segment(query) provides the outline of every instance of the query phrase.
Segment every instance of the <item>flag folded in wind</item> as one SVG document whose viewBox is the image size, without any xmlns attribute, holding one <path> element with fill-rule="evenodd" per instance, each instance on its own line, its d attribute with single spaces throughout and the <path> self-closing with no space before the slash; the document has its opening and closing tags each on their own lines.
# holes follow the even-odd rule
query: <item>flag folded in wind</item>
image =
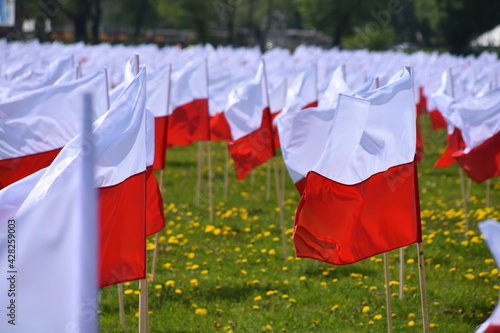
<svg viewBox="0 0 500 333">
<path fill-rule="evenodd" d="M 240 85 L 231 91 L 226 109 L 224 115 L 230 129 L 232 140 L 228 145 L 228 149 L 235 163 L 235 168 L 238 180 L 246 177 L 252 169 L 262 164 L 275 155 L 271 117 L 266 90 L 267 86 L 264 70 L 264 63 L 260 64 L 256 77 L 251 81 Z"/>
<path fill-rule="evenodd" d="M 0 299 L 4 313 L 0 322 L 0 332 L 64 332 L 69 329 L 80 332 L 97 332 L 98 311 L 97 284 L 97 230 L 96 197 L 92 175 L 93 161 L 91 138 L 85 137 L 76 143 L 79 153 L 58 160 L 49 167 L 41 170 L 11 185 L 0 191 L 0 243 L 4 247 L 0 252 L 0 265 L 3 275 L 0 281 Z"/>
<path fill-rule="evenodd" d="M 47 87 L 14 97 L 0 103 L 0 121 L 2 125 L 0 129 L 0 189 L 41 169 L 46 167 L 51 163 L 62 147 L 79 134 L 81 121 L 84 110 L 83 105 L 83 95 L 88 93 L 92 95 L 92 119 L 96 119 L 107 111 L 106 81 L 103 70 L 76 80 L 55 86 Z"/>
<path fill-rule="evenodd" d="M 451 117 L 456 127 L 460 128 L 466 146 L 466 150 L 454 152 L 453 156 L 457 161 L 460 166 L 473 181 L 480 183 L 492 177 L 500 176 L 500 87 L 480 97 L 470 97 L 451 105 L 452 113 Z"/>
<path fill-rule="evenodd" d="M 333 264 L 349 264 L 421 240 L 418 192 L 414 159 L 416 146 L 415 107 L 410 73 L 406 70 L 400 79 L 379 89 L 358 95 L 367 102 L 363 108 L 354 97 L 341 96 L 353 102 L 339 103 L 339 108 L 335 110 L 331 130 L 321 158 L 307 175 L 305 189 L 297 209 L 293 238 L 297 256 L 317 259 Z"/>
</svg>

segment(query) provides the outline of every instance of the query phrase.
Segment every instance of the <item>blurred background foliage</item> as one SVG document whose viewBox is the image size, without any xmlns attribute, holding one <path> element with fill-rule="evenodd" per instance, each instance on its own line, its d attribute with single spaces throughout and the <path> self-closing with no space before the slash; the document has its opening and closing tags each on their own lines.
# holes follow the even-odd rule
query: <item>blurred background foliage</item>
<svg viewBox="0 0 500 333">
<path fill-rule="evenodd" d="M 43 41 L 57 39 L 74 42 L 79 41 L 90 43 L 109 42 L 132 43 L 155 42 L 161 44 L 183 44 L 206 43 L 240 46 L 258 46 L 263 50 L 275 46 L 292 48 L 300 43 L 314 44 L 326 47 L 384 49 L 397 47 L 403 49 L 434 49 L 447 50 L 456 54 L 471 53 L 470 42 L 476 37 L 500 24 L 500 1 L 494 0 L 243 0 L 16 0 L 16 27 L 0 29 L 0 37 L 6 36 L 10 39 L 26 39 L 36 37 Z M 23 31 L 22 26 L 26 20 L 34 20 L 34 31 Z"/>
</svg>

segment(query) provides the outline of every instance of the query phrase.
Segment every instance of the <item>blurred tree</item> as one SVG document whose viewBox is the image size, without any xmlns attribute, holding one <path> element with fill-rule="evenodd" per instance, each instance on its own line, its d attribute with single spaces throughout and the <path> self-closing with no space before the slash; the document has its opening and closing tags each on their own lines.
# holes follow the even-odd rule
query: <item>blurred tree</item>
<svg viewBox="0 0 500 333">
<path fill-rule="evenodd" d="M 194 29 L 198 38 L 198 42 L 203 43 L 207 43 L 209 40 L 209 30 L 214 24 L 216 12 L 214 6 L 217 1 L 195 0 L 157 0 L 157 9 L 159 16 L 165 20 L 164 25 L 170 28 L 189 28 Z"/>
<path fill-rule="evenodd" d="M 459 54 L 467 53 L 470 41 L 482 33 L 491 29 L 500 23 L 500 1 L 496 0 L 485 0 L 481 1 L 467 0 L 418 0 L 415 4 L 417 18 L 420 22 L 429 27 L 426 31 L 426 37 L 434 44 L 441 44 L 448 48 L 452 53 Z"/>
</svg>

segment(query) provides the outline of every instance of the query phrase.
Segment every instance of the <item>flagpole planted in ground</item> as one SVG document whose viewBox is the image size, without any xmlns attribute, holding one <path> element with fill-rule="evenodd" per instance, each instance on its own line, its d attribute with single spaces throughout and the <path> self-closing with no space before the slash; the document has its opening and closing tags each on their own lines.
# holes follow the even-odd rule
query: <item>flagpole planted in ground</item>
<svg viewBox="0 0 500 333">
<path fill-rule="evenodd" d="M 269 160 L 266 167 L 266 200 L 270 200 L 271 186 L 271 175 L 272 171 L 271 168 L 271 164 Z"/>
<path fill-rule="evenodd" d="M 486 182 L 486 208 L 489 208 L 490 206 L 490 193 L 491 181 L 489 178 Z"/>
<path fill-rule="evenodd" d="M 227 149 L 225 149 L 225 163 L 224 182 L 224 191 L 223 195 L 224 201 L 227 201 L 228 196 L 229 178 L 229 153 Z"/>
<path fill-rule="evenodd" d="M 388 252 L 383 253 L 384 261 L 384 275 L 385 279 L 386 299 L 386 311 L 388 331 L 390 333 L 392 333 L 392 315 L 391 296 L 390 287 L 389 266 L 389 259 Z"/>
<path fill-rule="evenodd" d="M 156 273 L 156 269 L 158 250 L 159 237 L 159 233 L 158 231 L 155 235 L 153 258 L 152 267 L 152 282 L 154 282 Z M 160 170 L 160 183 L 159 187 L 163 199 L 164 176 L 164 170 Z"/>
<path fill-rule="evenodd" d="M 196 205 L 200 205 L 200 200 L 202 185 L 203 180 L 202 179 L 203 158 L 203 154 L 204 142 L 202 141 L 198 141 L 198 158 L 197 179 L 197 186 L 195 200 Z"/>
<path fill-rule="evenodd" d="M 148 289 L 147 272 L 145 272 L 145 278 L 139 280 L 139 287 L 140 291 L 139 298 L 139 333 L 149 333 L 148 324 Z M 139 60 L 139 54 L 134 55 L 135 60 L 135 64 L 134 70 L 136 76 L 139 72 L 140 65 Z M 146 258 L 146 265 L 147 263 L 147 256 Z"/>
<path fill-rule="evenodd" d="M 399 278 L 399 298 L 401 301 L 404 297 L 404 268 L 405 260 L 404 247 L 401 247 L 400 250 L 399 260 L 400 259 L 399 265 L 400 263 Z"/>
<path fill-rule="evenodd" d="M 284 255 L 284 260 L 287 261 L 288 259 L 288 249 L 286 233 L 286 229 L 284 219 L 283 203 L 283 199 L 279 182 L 279 179 L 277 161 L 276 156 L 274 159 L 273 157 L 274 164 L 275 184 L 277 196 L 278 204 L 279 211 L 280 225 Z"/>
<path fill-rule="evenodd" d="M 208 142 L 207 142 L 208 168 L 208 185 L 209 213 L 209 223 L 213 223 L 214 218 L 213 205 L 213 182 L 212 161 L 212 149 L 211 151 L 212 146 L 212 142 L 210 141 Z"/>
<path fill-rule="evenodd" d="M 424 266 L 425 262 L 424 261 L 423 246 L 421 242 L 418 242 L 417 245 L 418 256 L 419 274 L 420 283 L 421 297 L 422 310 L 423 324 L 423 333 L 429 333 L 429 325 L 428 306 L 426 290 L 425 271 Z"/>
</svg>

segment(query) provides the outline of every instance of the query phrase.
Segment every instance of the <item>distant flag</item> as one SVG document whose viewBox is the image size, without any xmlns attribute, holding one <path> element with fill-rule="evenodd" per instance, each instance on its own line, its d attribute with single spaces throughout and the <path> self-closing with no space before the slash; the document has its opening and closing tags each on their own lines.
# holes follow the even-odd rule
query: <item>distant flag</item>
<svg viewBox="0 0 500 333">
<path fill-rule="evenodd" d="M 170 83 L 171 88 L 167 135 L 167 145 L 189 145 L 198 140 L 210 140 L 210 124 L 208 104 L 208 87 L 207 68 L 206 61 L 199 59 L 190 62 L 178 69 L 172 72 Z"/>
<path fill-rule="evenodd" d="M 275 155 L 271 118 L 267 95 L 267 85 L 264 70 L 264 63 L 261 63 L 254 79 L 249 82 L 243 83 L 231 91 L 226 109 L 223 115 L 230 129 L 232 141 L 228 145 L 228 149 L 235 163 L 235 168 L 238 179 L 243 179 L 249 174 L 252 169 L 262 164 Z"/>
<path fill-rule="evenodd" d="M 335 113 L 325 150 L 317 163 L 307 175 L 305 189 L 297 209 L 293 238 L 297 256 L 317 259 L 333 264 L 350 264 L 377 254 L 401 247 L 421 240 L 417 176 L 415 163 L 416 131 L 416 111 L 410 74 L 406 69 L 404 75 L 397 81 L 371 92 L 359 94 L 365 104 L 353 97 L 343 96 Z"/>
<path fill-rule="evenodd" d="M 167 65 L 150 74 L 150 73 L 147 74 L 147 106 L 154 113 L 155 131 L 155 140 L 154 144 L 155 150 L 153 168 L 155 170 L 163 170 L 165 166 L 165 158 L 167 135 L 167 123 L 168 101 L 170 93 L 170 83 L 171 65 Z"/>
<path fill-rule="evenodd" d="M 500 87 L 480 97 L 469 97 L 451 105 L 452 112 L 450 117 L 457 127 L 461 129 L 463 138 L 466 146 L 465 150 L 455 152 L 453 156 L 461 167 L 471 179 L 478 183 L 480 183 L 492 177 L 500 176 Z"/>
</svg>

